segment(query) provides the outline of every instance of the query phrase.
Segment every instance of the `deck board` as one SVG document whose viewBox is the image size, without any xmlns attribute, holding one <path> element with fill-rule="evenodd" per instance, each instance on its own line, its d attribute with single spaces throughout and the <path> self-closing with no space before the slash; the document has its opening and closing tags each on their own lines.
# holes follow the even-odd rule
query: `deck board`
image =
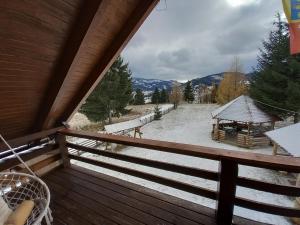
<svg viewBox="0 0 300 225">
<path fill-rule="evenodd" d="M 150 225 L 169 225 L 173 224 L 182 225 L 215 225 L 215 210 L 181 199 L 135 184 L 77 166 L 74 165 L 70 168 L 62 168 L 55 170 L 43 177 L 50 189 L 51 195 L 51 207 L 53 211 L 54 221 L 55 225 L 67 224 L 78 225 L 76 224 L 87 225 L 91 224 L 100 225 L 113 225 L 117 224 L 124 225 L 139 225 L 143 224 Z M 253 225 L 262 225 L 262 224 L 236 217 L 235 221 L 239 221 L 236 225 L 242 225 L 246 224 Z"/>
</svg>

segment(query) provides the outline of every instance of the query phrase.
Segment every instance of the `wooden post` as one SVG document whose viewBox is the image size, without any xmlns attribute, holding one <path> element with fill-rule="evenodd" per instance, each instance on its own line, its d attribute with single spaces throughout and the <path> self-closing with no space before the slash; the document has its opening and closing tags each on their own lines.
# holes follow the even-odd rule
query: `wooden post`
<svg viewBox="0 0 300 225">
<path fill-rule="evenodd" d="M 273 143 L 273 155 L 276 156 L 277 154 L 278 148 L 278 144 L 274 142 Z"/>
<path fill-rule="evenodd" d="M 217 220 L 217 224 L 220 225 L 231 225 L 232 223 L 233 216 L 234 204 L 236 189 L 236 181 L 238 174 L 238 164 L 232 161 L 226 159 L 222 159 L 220 162 L 219 169 L 219 184 L 218 188 L 217 211 L 217 216 L 216 214 Z"/>
<path fill-rule="evenodd" d="M 217 132 L 216 136 L 216 140 L 219 140 L 219 119 L 217 119 L 216 130 L 216 134 Z"/>
<path fill-rule="evenodd" d="M 58 134 L 56 138 L 57 143 L 59 144 L 59 148 L 61 153 L 61 155 L 63 162 L 63 166 L 66 167 L 70 167 L 70 160 L 68 156 L 68 148 L 66 146 L 66 139 L 65 135 L 59 134 Z"/>
<path fill-rule="evenodd" d="M 274 130 L 275 128 L 275 124 L 274 120 L 271 124 L 271 129 Z"/>
<path fill-rule="evenodd" d="M 294 206 L 296 209 L 300 209 L 300 197 L 296 197 L 295 199 Z M 295 224 L 300 225 L 300 218 L 292 218 L 292 220 L 294 223 Z M 298 174 L 297 177 L 296 183 L 296 187 L 300 187 L 300 174 Z"/>
<path fill-rule="evenodd" d="M 136 138 L 137 128 L 135 128 L 134 131 L 134 138 Z"/>
</svg>

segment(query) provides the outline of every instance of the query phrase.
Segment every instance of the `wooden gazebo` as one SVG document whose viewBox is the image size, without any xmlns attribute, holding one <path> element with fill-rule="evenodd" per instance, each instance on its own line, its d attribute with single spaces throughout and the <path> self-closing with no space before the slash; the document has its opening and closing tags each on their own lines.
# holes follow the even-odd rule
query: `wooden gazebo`
<svg viewBox="0 0 300 225">
<path fill-rule="evenodd" d="M 216 120 L 216 123 L 213 124 L 212 139 L 222 141 L 232 144 L 235 144 L 239 146 L 248 147 L 253 147 L 258 145 L 262 145 L 269 144 L 270 140 L 264 135 L 264 132 L 274 129 L 274 124 L 279 118 L 268 114 L 256 106 L 253 100 L 248 96 L 242 95 L 222 106 L 212 112 L 212 118 Z"/>
<path fill-rule="evenodd" d="M 300 189 L 287 185 L 270 183 L 241 176 L 238 171 L 240 165 L 295 172 L 300 172 L 300 159 L 232 151 L 178 143 L 72 130 L 62 127 L 62 122 L 67 121 L 102 78 L 112 63 L 158 2 L 158 0 L 39 0 L 23 1 L 1 1 L 0 34 L 0 132 L 8 142 L 21 156 L 31 169 L 45 181 L 50 188 L 52 213 L 55 225 L 140 225 L 144 224 L 221 225 L 260 225 L 264 223 L 234 215 L 234 206 L 241 207 L 262 212 L 290 217 L 300 217 L 300 210 L 250 199 L 245 196 L 236 196 L 236 190 L 238 186 L 281 195 L 300 196 Z M 212 171 L 180 165 L 173 162 L 159 161 L 101 150 L 66 141 L 66 137 L 84 138 L 90 140 L 108 142 L 150 149 L 163 152 L 213 160 L 218 162 L 220 166 L 219 171 Z M 90 158 L 83 155 L 72 154 L 73 149 L 145 166 L 218 182 L 216 191 L 148 172 Z M 210 208 L 101 173 L 102 167 L 140 178 L 216 201 L 216 208 Z M 2 142 L 0 148 L 0 171 L 27 171 Z M 80 161 L 98 168 L 97 172 L 72 164 L 71 160 Z"/>
</svg>

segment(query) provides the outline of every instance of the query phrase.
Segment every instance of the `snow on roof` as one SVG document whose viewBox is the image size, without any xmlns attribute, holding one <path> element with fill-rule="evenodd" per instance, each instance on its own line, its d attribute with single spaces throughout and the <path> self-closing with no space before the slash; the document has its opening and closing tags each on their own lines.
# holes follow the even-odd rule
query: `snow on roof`
<svg viewBox="0 0 300 225">
<path fill-rule="evenodd" d="M 278 145 L 291 154 L 296 157 L 300 157 L 300 123 L 298 123 L 289 126 L 270 131 L 265 133 L 270 139 L 278 144 Z"/>
<path fill-rule="evenodd" d="M 252 99 L 248 96 L 243 95 L 222 106 L 212 112 L 212 117 L 215 119 L 220 119 L 234 121 L 250 123 L 259 123 L 270 122 L 274 120 L 274 117 L 271 116 L 266 113 L 257 107 Z"/>
</svg>

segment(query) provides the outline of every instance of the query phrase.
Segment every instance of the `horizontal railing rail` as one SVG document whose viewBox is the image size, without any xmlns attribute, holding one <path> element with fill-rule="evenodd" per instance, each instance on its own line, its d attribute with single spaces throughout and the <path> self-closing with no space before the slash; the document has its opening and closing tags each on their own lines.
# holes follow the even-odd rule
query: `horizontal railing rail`
<svg viewBox="0 0 300 225">
<path fill-rule="evenodd" d="M 145 166 L 147 166 L 165 170 L 178 173 L 184 174 L 186 175 L 198 177 L 211 180 L 218 181 L 218 173 L 212 171 L 190 167 L 183 166 L 169 163 L 145 159 L 132 156 L 105 151 L 100 151 L 97 149 L 95 149 L 88 147 L 77 145 L 78 144 L 67 143 L 67 147 L 86 152 L 103 156 L 120 160 L 138 164 Z"/>
<path fill-rule="evenodd" d="M 300 159 L 298 158 L 266 155 L 257 153 L 249 153 L 218 149 L 202 146 L 162 141 L 146 139 L 139 139 L 131 138 L 124 136 L 97 133 L 91 132 L 64 129 L 59 131 L 59 133 L 64 135 L 89 139 L 126 145 L 129 146 L 138 147 L 160 151 L 184 155 L 197 157 L 215 160 L 227 159 L 232 161 L 241 165 L 245 165 L 269 169 L 300 173 Z"/>
<path fill-rule="evenodd" d="M 59 126 L 61 127 L 58 127 L 30 134 L 29 135 L 13 139 L 7 140 L 8 144 L 13 148 L 15 148 L 24 145 L 21 149 L 29 148 L 25 145 L 31 145 L 28 147 L 34 147 L 32 146 L 41 144 L 40 141 L 41 139 L 46 138 L 57 133 L 57 131 L 62 129 L 63 127 Z M 7 146 L 1 141 L 0 142 L 0 154 L 2 154 L 6 151 L 9 150 Z M 10 153 L 9 151 L 8 155 Z M 23 150 L 18 150 L 21 151 Z"/>
<path fill-rule="evenodd" d="M 63 135 L 106 142 L 116 143 L 125 145 L 144 148 L 166 152 L 220 161 L 219 172 L 216 172 L 207 170 L 147 159 L 101 150 L 66 142 L 64 147 L 77 150 L 132 163 L 187 175 L 206 179 L 218 182 L 219 186 L 217 191 L 215 191 L 163 177 L 151 174 L 90 158 L 69 153 L 69 158 L 134 176 L 174 188 L 205 197 L 210 199 L 217 200 L 217 220 L 218 224 L 231 224 L 233 215 L 233 209 L 234 205 L 266 213 L 290 217 L 300 217 L 300 210 L 251 200 L 236 196 L 236 187 L 238 186 L 276 194 L 298 197 L 300 197 L 300 188 L 294 186 L 274 184 L 258 180 L 238 176 L 238 165 L 244 165 L 276 170 L 280 170 L 292 172 L 300 172 L 300 159 L 296 158 L 279 156 L 271 156 L 260 154 L 248 153 L 225 150 L 185 144 L 145 139 L 137 139 L 121 136 L 101 134 L 79 131 L 74 131 L 65 129 L 58 132 Z"/>
</svg>

